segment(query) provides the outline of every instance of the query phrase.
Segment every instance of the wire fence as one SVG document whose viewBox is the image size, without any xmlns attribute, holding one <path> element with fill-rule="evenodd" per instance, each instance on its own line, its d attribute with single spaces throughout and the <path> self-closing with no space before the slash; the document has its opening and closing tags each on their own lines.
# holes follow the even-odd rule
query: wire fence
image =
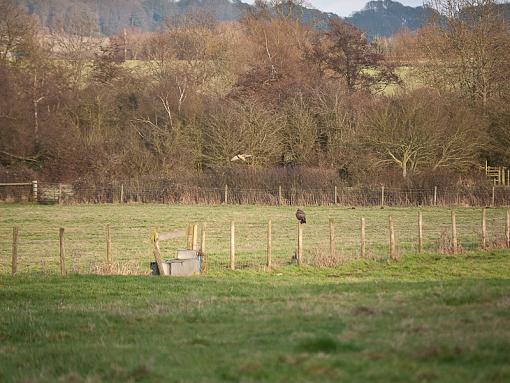
<svg viewBox="0 0 510 383">
<path fill-rule="evenodd" d="M 357 259 L 378 260 L 389 260 L 391 247 L 389 225 L 390 215 L 394 221 L 396 258 L 419 252 L 449 254 L 510 247 L 510 215 L 505 209 L 459 209 L 455 211 L 456 225 L 452 223 L 451 211 L 447 209 L 423 210 L 421 242 L 420 235 L 418 213 L 417 209 L 404 209 L 389 211 L 374 209 L 367 211 L 336 209 L 330 212 L 318 211 L 312 213 L 307 224 L 303 226 L 303 263 L 311 266 L 330 267 Z M 143 217 L 139 220 L 128 218 L 110 225 L 111 241 L 111 262 L 107 262 L 107 246 L 106 225 L 98 224 L 93 216 L 87 216 L 82 224 L 66 224 L 63 243 L 65 267 L 68 273 L 87 274 L 130 274 L 141 275 L 150 273 L 149 263 L 154 260 L 150 223 Z M 54 221 L 43 225 L 27 223 L 18 226 L 18 237 L 16 243 L 16 273 L 60 273 L 60 256 L 59 227 Z M 239 218 L 234 222 L 235 232 L 235 269 L 266 270 L 268 265 L 268 220 L 261 214 L 258 218 L 248 221 Z M 229 269 L 232 261 L 230 252 L 231 224 L 229 216 L 225 215 L 214 221 L 208 221 L 205 227 L 206 239 L 204 253 L 207 257 L 207 268 L 209 272 L 220 272 Z M 272 219 L 271 244 L 271 263 L 274 268 L 296 264 L 298 228 L 296 224 L 280 215 Z M 13 230 L 7 222 L 3 222 L 0 231 L 0 274 L 12 274 Z M 185 236 L 179 235 L 161 245 L 163 259 L 173 259 L 177 250 L 187 247 Z M 180 222 L 164 227 L 168 231 L 181 231 L 185 228 Z M 365 221 L 365 238 L 362 240 L 361 223 L 363 217 Z M 200 232 L 204 221 L 196 221 Z"/>
<path fill-rule="evenodd" d="M 379 187 L 341 187 L 331 186 L 327 188 L 309 189 L 302 187 L 278 187 L 262 189 L 241 188 L 234 185 L 225 185 L 220 188 L 215 188 L 177 184 L 167 180 L 149 180 L 145 181 L 130 181 L 123 183 L 97 184 L 85 183 L 64 184 L 39 182 L 16 185 L 10 184 L 0 184 L 0 201 L 11 202 L 28 202 L 73 204 L 82 203 L 141 203 L 198 204 L 216 205 L 221 204 L 293 205 L 306 206 L 338 205 L 343 206 L 426 206 L 510 206 L 510 186 L 484 185 L 452 188 L 402 189 Z"/>
</svg>

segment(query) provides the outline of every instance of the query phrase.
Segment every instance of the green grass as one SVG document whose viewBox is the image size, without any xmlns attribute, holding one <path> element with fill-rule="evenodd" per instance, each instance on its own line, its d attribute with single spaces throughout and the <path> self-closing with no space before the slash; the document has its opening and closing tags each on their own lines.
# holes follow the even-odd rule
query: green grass
<svg viewBox="0 0 510 383">
<path fill-rule="evenodd" d="M 266 237 L 268 218 L 273 220 L 273 257 L 275 266 L 285 266 L 290 262 L 296 246 L 297 227 L 294 215 L 295 207 L 253 206 L 204 206 L 160 205 L 156 204 L 47 206 L 24 204 L 0 204 L 0 273 L 9 273 L 12 242 L 12 226 L 18 226 L 20 235 L 18 269 L 20 273 L 39 271 L 50 273 L 58 272 L 59 246 L 58 233 L 59 227 L 64 227 L 67 267 L 70 272 L 88 273 L 105 260 L 105 226 L 111 224 L 113 260 L 132 269 L 138 273 L 148 273 L 148 264 L 152 259 L 150 232 L 156 228 L 161 232 L 185 229 L 189 222 L 207 223 L 207 237 L 206 248 L 212 272 L 222 272 L 229 263 L 229 239 L 230 221 L 234 220 L 236 224 L 236 255 L 238 268 L 258 270 L 263 269 L 266 262 Z M 360 239 L 360 219 L 365 216 L 367 225 L 367 258 L 385 262 L 388 257 L 388 219 L 390 215 L 394 218 L 399 252 L 402 257 L 417 252 L 417 221 L 418 209 L 406 208 L 360 208 L 324 207 L 306 207 L 308 222 L 304 228 L 304 255 L 309 263 L 329 254 L 329 219 L 334 219 L 336 227 L 336 263 L 348 262 L 359 257 Z M 450 210 L 438 208 L 424 208 L 423 212 L 424 226 L 424 245 L 426 253 L 434 253 L 448 248 L 451 235 Z M 464 252 L 475 251 L 479 248 L 481 232 L 481 209 L 462 208 L 456 210 L 459 242 Z M 505 209 L 487 209 L 488 244 L 496 249 L 504 243 L 505 223 Z M 162 243 L 163 257 L 173 258 L 177 248 L 185 247 L 186 241 L 184 237 Z"/>
<path fill-rule="evenodd" d="M 510 256 L 507 250 L 454 256 L 409 255 L 396 262 L 365 261 L 357 260 L 332 269 L 288 266 L 273 272 L 227 271 L 220 275 L 177 279 L 142 276 L 124 276 L 110 277 L 73 275 L 62 279 L 54 275 L 23 274 L 16 277 L 0 276 L 0 382 L 339 382 L 508 382 L 510 378 Z"/>
<path fill-rule="evenodd" d="M 329 218 L 336 223 L 338 266 L 330 268 L 289 265 L 289 260 L 294 250 L 296 229 L 294 207 L 232 206 L 105 205 L 44 206 L 0 204 L 0 382 L 348 382 L 505 382 L 510 380 L 510 251 L 498 248 L 504 235 L 504 209 L 488 209 L 488 240 L 492 250 L 478 251 L 481 209 L 457 209 L 459 239 L 464 252 L 455 256 L 436 253 L 449 237 L 450 211 L 446 209 L 423 209 L 426 254 L 416 255 L 417 209 L 350 209 L 338 207 L 306 207 L 308 222 L 305 227 L 305 255 L 308 261 L 329 251 Z M 103 262 L 105 254 L 105 224 L 112 226 L 114 260 L 122 264 L 133 264 L 137 272 L 146 274 L 152 257 L 149 236 L 153 227 L 165 232 L 184 228 L 188 222 L 207 222 L 207 250 L 212 268 L 210 275 L 176 279 L 145 276 L 88 276 L 94 264 Z M 20 227 L 20 271 L 16 277 L 9 277 L 12 227 Z M 236 221 L 238 259 L 241 270 L 227 271 L 230 220 Z M 272 218 L 275 268 L 272 272 L 262 271 L 265 260 L 266 222 Z M 66 227 L 66 259 L 70 276 L 58 277 L 58 227 Z M 388 216 L 395 218 L 400 257 L 398 261 L 388 261 Z M 367 259 L 359 259 L 359 218 L 367 218 Z M 163 244 L 165 257 L 173 257 L 176 248 L 185 246 L 184 237 Z"/>
</svg>

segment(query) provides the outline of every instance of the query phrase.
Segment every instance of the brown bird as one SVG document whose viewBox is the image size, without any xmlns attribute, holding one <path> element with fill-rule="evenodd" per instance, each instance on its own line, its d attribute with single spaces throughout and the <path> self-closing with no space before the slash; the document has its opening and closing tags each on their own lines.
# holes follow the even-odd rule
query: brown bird
<svg viewBox="0 0 510 383">
<path fill-rule="evenodd" d="M 306 222 L 306 217 L 305 213 L 301 209 L 297 209 L 296 216 L 296 217 L 300 223 L 301 224 L 307 223 Z"/>
</svg>

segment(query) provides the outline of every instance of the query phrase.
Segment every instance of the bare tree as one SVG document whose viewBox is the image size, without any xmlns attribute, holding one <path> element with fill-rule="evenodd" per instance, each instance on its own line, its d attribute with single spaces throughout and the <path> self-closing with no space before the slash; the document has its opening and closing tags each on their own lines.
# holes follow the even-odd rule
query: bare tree
<svg viewBox="0 0 510 383">
<path fill-rule="evenodd" d="M 384 101 L 369 114 L 366 126 L 365 142 L 380 157 L 380 163 L 392 163 L 400 169 L 404 178 L 411 174 L 415 174 L 426 169 L 448 168 L 459 170 L 464 170 L 476 163 L 477 156 L 483 146 L 483 122 L 460 104 L 451 102 L 420 91 L 412 94 Z"/>
<path fill-rule="evenodd" d="M 172 110 L 178 115 L 182 113 L 186 102 L 197 95 L 213 93 L 212 82 L 215 87 L 219 84 L 218 80 L 224 75 L 228 67 L 225 63 L 231 50 L 228 42 L 219 32 L 220 25 L 213 23 L 207 18 L 199 17 L 193 13 L 182 18 L 177 25 L 171 25 L 162 33 L 155 34 L 146 46 L 146 53 L 148 60 L 147 64 L 151 69 L 154 77 L 160 83 L 162 91 L 157 97 L 167 99 Z"/>
<path fill-rule="evenodd" d="M 284 147 L 282 162 L 287 165 L 309 165 L 317 162 L 319 150 L 319 135 L 317 123 L 311 110 L 302 97 L 298 96 L 289 100 L 285 106 L 284 112 L 285 116 Z"/>
<path fill-rule="evenodd" d="M 265 111 L 263 107 L 250 103 L 241 103 L 233 102 L 213 115 L 206 123 L 205 138 L 204 162 L 211 165 L 233 166 L 235 161 L 255 166 L 272 165 L 276 163 L 282 150 L 282 143 L 281 127 L 283 122 L 281 118 Z"/>
<path fill-rule="evenodd" d="M 317 85 L 318 79 L 317 71 L 305 59 L 305 52 L 313 32 L 311 28 L 304 25 L 294 19 L 283 16 L 273 15 L 268 10 L 263 12 L 251 14 L 243 19 L 241 23 L 246 37 L 246 43 L 250 47 L 249 58 L 245 64 L 247 69 L 239 77 L 236 89 L 244 97 L 252 97 L 271 106 L 283 105 L 287 99 L 304 92 Z"/>
<path fill-rule="evenodd" d="M 510 110 L 508 100 L 503 99 L 493 103 L 488 111 L 489 127 L 488 126 L 489 146 L 485 156 L 493 163 L 508 166 L 510 163 Z"/>
<path fill-rule="evenodd" d="M 419 41 L 426 58 L 421 70 L 426 82 L 446 91 L 455 90 L 459 91 L 474 103 L 479 103 L 485 108 L 491 100 L 509 94 L 510 72 L 510 31 L 507 24 L 499 11 L 495 0 L 433 0 L 428 3 L 435 11 L 436 18 L 432 20 L 430 25 L 421 31 Z"/>
<path fill-rule="evenodd" d="M 392 66 L 386 63 L 376 44 L 368 41 L 364 36 L 362 31 L 351 25 L 340 20 L 331 19 L 328 31 L 317 35 L 307 56 L 319 65 L 323 73 L 342 80 L 350 93 L 361 89 L 375 91 L 380 91 L 390 84 L 400 82 Z"/>
<path fill-rule="evenodd" d="M 31 46 L 34 42 L 35 26 L 32 20 L 26 14 L 23 9 L 18 6 L 14 0 L 0 0 L 0 32 L 0 62 L 4 62 L 8 59 L 14 59 L 17 54 L 21 56 L 31 50 Z"/>
<path fill-rule="evenodd" d="M 61 22 L 51 30 L 51 37 L 53 54 L 56 58 L 60 59 L 62 64 L 66 66 L 72 82 L 75 87 L 83 87 L 85 84 L 84 78 L 88 73 L 95 55 L 100 51 L 100 46 L 105 41 L 98 36 L 97 23 L 93 16 L 84 11 L 72 13 L 65 24 Z"/>
</svg>

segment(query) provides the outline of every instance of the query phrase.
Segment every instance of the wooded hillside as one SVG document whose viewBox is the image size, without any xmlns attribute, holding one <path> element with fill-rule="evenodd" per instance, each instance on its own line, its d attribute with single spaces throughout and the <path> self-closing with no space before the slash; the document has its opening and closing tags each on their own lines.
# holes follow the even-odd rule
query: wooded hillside
<svg viewBox="0 0 510 383">
<path fill-rule="evenodd" d="M 479 169 L 486 159 L 492 164 L 507 166 L 510 162 L 510 37 L 509 28 L 494 2 L 478 0 L 439 1 L 441 19 L 420 29 L 417 34 L 403 33 L 384 41 L 370 42 L 358 28 L 337 19 L 330 19 L 327 29 L 316 29 L 298 21 L 299 8 L 288 2 L 261 3 L 238 22 L 222 23 L 206 13 L 192 11 L 152 33 L 130 28 L 106 41 L 96 37 L 86 19 L 73 24 L 73 30 L 48 31 L 11 0 L 0 0 L 0 96 L 0 180 L 41 179 L 58 181 L 82 179 L 107 180 L 153 178 L 162 177 L 192 184 L 223 185 L 226 179 L 235 179 L 247 186 L 265 186 L 279 179 L 319 186 L 325 183 L 407 185 L 418 187 L 476 182 L 484 178 Z"/>
</svg>

